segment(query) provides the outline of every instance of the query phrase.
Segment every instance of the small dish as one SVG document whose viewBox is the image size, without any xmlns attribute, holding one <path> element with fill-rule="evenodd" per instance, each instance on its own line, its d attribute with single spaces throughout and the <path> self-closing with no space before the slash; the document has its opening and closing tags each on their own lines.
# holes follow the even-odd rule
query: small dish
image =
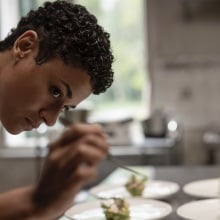
<svg viewBox="0 0 220 220">
<path fill-rule="evenodd" d="M 220 199 L 206 199 L 204 200 L 200 200 L 187 203 L 179 207 L 176 212 L 178 213 L 176 214 L 184 219 L 193 220 L 219 220 L 220 218 Z"/>
<path fill-rule="evenodd" d="M 126 200 L 129 204 L 130 208 L 130 220 L 158 220 L 164 218 L 169 215 L 172 211 L 172 206 L 167 203 L 160 201 L 154 200 L 150 200 L 139 198 L 131 198 Z M 101 202 L 99 201 L 94 201 L 76 205 L 69 209 L 65 214 L 65 216 L 73 220 L 105 220 L 104 212 L 103 211 L 101 207 Z"/>
<path fill-rule="evenodd" d="M 183 187 L 183 191 L 187 194 L 193 197 L 200 198 L 207 198 L 205 199 L 212 198 L 216 198 L 220 196 L 220 179 L 218 178 L 214 178 L 212 179 L 207 179 L 195 181 L 192 182 L 187 184 Z"/>
<path fill-rule="evenodd" d="M 180 188 L 178 184 L 174 182 L 164 181 L 154 180 L 156 181 L 151 180 L 153 181 L 147 181 L 146 186 L 141 197 L 149 199 L 164 199 L 170 197 L 174 194 L 178 192 Z M 124 184 L 115 184 L 113 185 L 100 185 L 94 187 L 89 191 L 91 195 L 92 195 L 100 199 L 106 199 L 114 197 L 121 197 L 126 198 L 131 197 L 131 196 L 124 186 Z"/>
</svg>

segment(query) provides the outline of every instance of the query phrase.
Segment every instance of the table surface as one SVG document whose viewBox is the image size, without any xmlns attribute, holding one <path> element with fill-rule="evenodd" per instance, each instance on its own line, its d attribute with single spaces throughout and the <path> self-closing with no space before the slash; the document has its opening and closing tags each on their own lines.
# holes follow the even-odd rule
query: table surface
<svg viewBox="0 0 220 220">
<path fill-rule="evenodd" d="M 150 179 L 155 180 L 163 180 L 172 181 L 178 183 L 181 187 L 179 192 L 171 198 L 165 201 L 172 205 L 173 211 L 171 215 L 163 220 L 177 220 L 181 219 L 176 214 L 176 209 L 181 205 L 187 202 L 191 201 L 195 199 L 183 193 L 182 188 L 185 184 L 193 181 L 212 178 L 216 178 L 220 176 L 220 166 L 162 166 L 164 167 L 158 166 L 154 167 L 148 166 L 140 166 L 136 167 L 132 167 L 146 174 Z M 101 184 L 113 183 L 117 183 L 119 178 L 126 178 L 131 175 L 128 171 L 118 168 L 109 175 Z M 63 217 L 58 220 L 69 220 L 65 217 Z"/>
</svg>

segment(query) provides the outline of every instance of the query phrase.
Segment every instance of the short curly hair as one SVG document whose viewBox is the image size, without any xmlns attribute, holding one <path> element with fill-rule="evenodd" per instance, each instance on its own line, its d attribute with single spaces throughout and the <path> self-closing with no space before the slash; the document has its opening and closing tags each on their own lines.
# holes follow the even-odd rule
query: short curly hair
<svg viewBox="0 0 220 220">
<path fill-rule="evenodd" d="M 53 2 L 45 2 L 44 5 L 36 10 L 32 10 L 24 17 L 22 17 L 16 28 L 13 28 L 7 37 L 2 41 L 0 41 L 0 52 L 12 48 L 14 43 L 19 36 L 28 30 L 32 30 L 36 31 L 39 37 L 40 44 L 39 45 L 39 52 L 36 58 L 36 63 L 39 65 L 55 57 L 59 57 L 67 64 L 78 66 L 86 70 L 91 78 L 91 82 L 94 94 L 99 94 L 106 91 L 106 89 L 110 87 L 113 81 L 113 75 L 112 64 L 114 60 L 110 43 L 110 35 L 98 24 L 95 16 L 93 15 L 83 6 L 65 1 L 58 0 Z"/>
</svg>

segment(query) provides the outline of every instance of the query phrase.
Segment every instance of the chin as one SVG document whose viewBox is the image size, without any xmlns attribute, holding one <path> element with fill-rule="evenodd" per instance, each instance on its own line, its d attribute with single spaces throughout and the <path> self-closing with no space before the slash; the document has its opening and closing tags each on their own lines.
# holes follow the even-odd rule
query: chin
<svg viewBox="0 0 220 220">
<path fill-rule="evenodd" d="M 16 135 L 22 133 L 20 132 L 24 132 L 21 130 L 9 129 L 5 129 L 8 130 L 6 131 L 13 135 Z"/>
<path fill-rule="evenodd" d="M 8 126 L 3 123 L 2 124 L 3 126 L 7 132 L 13 135 L 16 135 L 24 131 L 23 129 L 22 131 L 22 129 L 15 126 Z"/>
</svg>

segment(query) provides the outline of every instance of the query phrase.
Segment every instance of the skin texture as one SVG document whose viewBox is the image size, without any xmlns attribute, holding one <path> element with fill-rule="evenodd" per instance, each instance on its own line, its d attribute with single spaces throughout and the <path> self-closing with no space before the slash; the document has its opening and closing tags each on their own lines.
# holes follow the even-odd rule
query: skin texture
<svg viewBox="0 0 220 220">
<path fill-rule="evenodd" d="M 8 65 L 2 64 L 5 65 L 1 68 L 0 79 L 0 118 L 5 128 L 10 132 L 15 134 L 25 130 L 30 130 L 34 127 L 38 127 L 40 123 L 44 122 L 50 126 L 54 124 L 58 115 L 63 107 L 71 105 L 75 106 L 89 95 L 91 92 L 90 78 L 86 72 L 79 68 L 65 65 L 59 58 L 55 58 L 41 65 L 37 65 L 34 59 L 38 51 L 38 45 L 37 36 L 34 31 L 27 31 L 18 38 L 12 50 L 5 53 Z M 69 86 L 72 94 L 72 98 L 67 97 L 67 94 L 65 84 Z M 61 95 L 57 97 L 52 92 L 56 92 L 55 88 L 61 89 Z"/>
<path fill-rule="evenodd" d="M 0 118 L 4 127 L 11 133 L 15 134 L 38 127 L 41 123 L 45 123 L 49 126 L 54 124 L 60 111 L 65 107 L 70 106 L 75 106 L 91 94 L 92 89 L 89 75 L 81 68 L 65 64 L 57 57 L 50 60 L 40 65 L 36 64 L 35 59 L 38 52 L 39 44 L 38 36 L 36 32 L 29 30 L 21 35 L 15 42 L 12 48 L 4 51 L 0 53 Z M 13 190 L 0 195 L 0 220 L 39 220 L 52 220 L 56 219 L 64 213 L 72 204 L 74 197 L 84 185 L 90 181 L 96 176 L 97 166 L 101 160 L 105 158 L 109 148 L 105 134 L 100 126 L 96 124 L 75 124 L 64 131 L 63 135 L 48 146 L 49 152 L 46 159 L 41 178 L 36 185 Z M 70 91 L 66 92 L 68 86 Z M 70 97 L 70 92 L 71 90 L 72 96 Z"/>
</svg>

